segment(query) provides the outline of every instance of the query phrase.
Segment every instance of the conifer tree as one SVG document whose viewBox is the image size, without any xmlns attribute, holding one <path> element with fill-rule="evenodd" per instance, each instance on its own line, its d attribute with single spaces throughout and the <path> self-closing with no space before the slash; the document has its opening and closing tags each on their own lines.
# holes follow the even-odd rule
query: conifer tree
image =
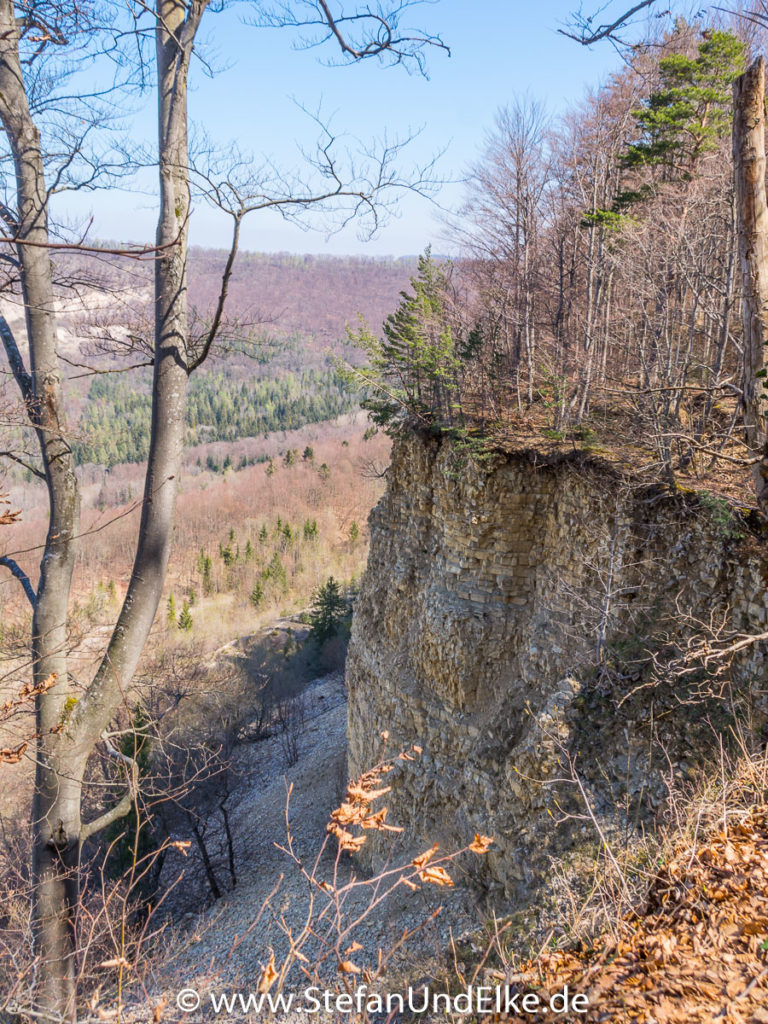
<svg viewBox="0 0 768 1024">
<path fill-rule="evenodd" d="M 347 601 L 341 593 L 340 585 L 332 576 L 320 587 L 315 595 L 314 606 L 310 614 L 310 626 L 309 635 L 311 640 L 320 646 L 337 634 L 348 611 Z"/>
<path fill-rule="evenodd" d="M 364 325 L 353 340 L 368 354 L 369 364 L 361 370 L 349 367 L 343 376 L 348 385 L 358 389 L 363 386 L 366 396 L 361 403 L 376 424 L 395 431 L 405 421 L 417 421 L 423 425 L 449 423 L 458 395 L 458 374 L 461 363 L 447 315 L 446 294 L 448 281 L 446 271 L 432 259 L 431 252 L 429 247 L 419 259 L 417 272 L 410 281 L 412 292 L 402 291 L 399 308 L 383 323 L 383 339 L 376 338 Z"/>
<path fill-rule="evenodd" d="M 184 600 L 181 613 L 179 614 L 178 627 L 183 631 L 188 632 L 192 630 L 193 626 L 193 622 L 188 601 Z"/>
<path fill-rule="evenodd" d="M 633 112 L 641 137 L 629 147 L 625 157 L 625 164 L 631 167 L 645 164 L 662 165 L 671 173 L 690 175 L 703 154 L 716 148 L 719 140 L 730 134 L 732 114 L 732 82 L 744 70 L 746 58 L 744 43 L 731 32 L 710 29 L 699 46 L 695 58 L 679 53 L 663 57 L 659 62 L 660 88 L 651 95 L 644 106 Z"/>
</svg>

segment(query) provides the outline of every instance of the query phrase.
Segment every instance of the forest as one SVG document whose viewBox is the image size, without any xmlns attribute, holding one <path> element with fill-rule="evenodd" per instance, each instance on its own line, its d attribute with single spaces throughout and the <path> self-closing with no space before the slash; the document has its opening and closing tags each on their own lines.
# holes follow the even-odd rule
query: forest
<svg viewBox="0 0 768 1024">
<path fill-rule="evenodd" d="M 500 112 L 485 153 L 471 168 L 463 222 L 457 228 L 465 256 L 452 267 L 424 256 L 410 297 L 385 324 L 383 339 L 364 331 L 358 340 L 371 356 L 368 374 L 351 370 L 352 377 L 369 386 L 367 405 L 381 423 L 415 422 L 517 442 L 531 436 L 615 449 L 622 443 L 646 473 L 664 478 L 720 476 L 725 467 L 751 464 L 740 413 L 742 342 L 731 135 L 732 83 L 750 61 L 750 42 L 732 30 L 698 28 L 680 19 L 667 37 L 635 52 L 620 71 L 559 125 L 534 101 L 519 101 Z"/>
<path fill-rule="evenodd" d="M 190 390 L 186 414 L 187 444 L 191 446 L 207 442 L 229 441 L 295 429 L 304 425 L 334 419 L 356 408 L 354 396 L 345 391 L 335 371 L 309 369 L 296 376 L 290 373 L 261 380 L 240 381 L 215 370 L 195 380 Z M 150 381 L 136 375 L 129 383 L 121 378 L 97 377 L 91 385 L 78 431 L 83 439 L 74 448 L 80 463 L 90 462 L 108 468 L 121 463 L 143 462 L 148 455 L 151 418 Z"/>
<path fill-rule="evenodd" d="M 0 1024 L 137 1024 L 269 1017 L 293 1024 L 321 992 L 328 1022 L 551 1020 L 768 1023 L 768 631 L 768 202 L 766 186 L 765 4 L 691 10 L 653 0 L 558 12 L 558 53 L 610 53 L 610 70 L 567 104 L 568 58 L 548 78 L 558 102 L 499 87 L 495 118 L 456 172 L 419 146 L 444 111 L 429 75 L 475 39 L 440 0 L 353 6 L 325 0 L 265 4 L 224 0 L 0 0 L 0 597 Z M 320 102 L 294 101 L 315 136 L 283 148 L 290 123 L 271 90 L 277 58 L 314 99 L 337 72 L 359 72 L 343 101 L 371 133 L 356 140 Z M 253 102 L 230 144 L 216 133 L 231 117 L 215 86 L 244 35 L 266 41 L 249 56 L 243 93 Z M 543 64 L 537 13 L 485 8 L 482 13 Z M 254 240 L 321 228 L 321 254 L 247 251 Z M 375 239 L 399 217 L 421 256 L 373 257 Z M 130 197 L 122 235 L 100 239 L 104 198 L 117 211 Z M 492 62 L 475 51 L 473 74 L 459 74 L 468 96 Z M 398 120 L 402 135 L 379 124 L 379 105 Z M 355 230 L 358 255 L 333 255 Z"/>
</svg>

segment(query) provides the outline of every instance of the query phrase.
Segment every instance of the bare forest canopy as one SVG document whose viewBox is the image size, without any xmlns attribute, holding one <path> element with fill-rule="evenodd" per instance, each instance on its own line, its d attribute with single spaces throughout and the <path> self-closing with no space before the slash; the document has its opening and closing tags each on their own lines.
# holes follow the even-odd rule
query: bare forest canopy
<svg viewBox="0 0 768 1024">
<path fill-rule="evenodd" d="M 453 267 L 423 256 L 409 294 L 385 326 L 384 336 L 363 329 L 358 340 L 368 354 L 368 367 L 351 369 L 349 377 L 367 390 L 366 404 L 377 421 L 391 431 L 414 426 L 453 433 L 458 442 L 481 449 L 564 443 L 616 457 L 656 478 L 724 489 L 745 496 L 755 452 L 745 429 L 743 348 L 732 147 L 733 83 L 753 57 L 749 43 L 734 31 L 690 25 L 680 19 L 663 41 L 628 51 L 625 66 L 558 122 L 534 101 L 520 100 L 501 110 L 485 151 L 469 170 L 466 202 L 453 230 L 465 257 Z"/>
<path fill-rule="evenodd" d="M 359 316 L 379 324 L 393 307 L 416 262 L 409 258 L 395 260 L 241 253 L 231 281 L 221 347 L 207 366 L 192 379 L 186 416 L 188 446 L 262 436 L 336 418 L 357 409 L 357 396 L 344 386 L 331 362 L 341 356 L 356 358 L 346 328 L 357 325 Z M 151 297 L 152 263 L 126 266 L 116 260 L 102 264 L 97 276 L 81 256 L 58 257 L 60 306 L 59 318 L 68 335 L 69 384 L 78 414 L 74 426 L 73 448 L 78 462 L 111 467 L 124 462 L 143 462 L 148 455 L 151 419 L 151 376 L 144 337 Z M 190 251 L 189 293 L 193 320 L 207 325 L 218 295 L 226 252 L 198 248 Z M 5 300 L 10 322 L 21 322 L 21 310 Z"/>
</svg>

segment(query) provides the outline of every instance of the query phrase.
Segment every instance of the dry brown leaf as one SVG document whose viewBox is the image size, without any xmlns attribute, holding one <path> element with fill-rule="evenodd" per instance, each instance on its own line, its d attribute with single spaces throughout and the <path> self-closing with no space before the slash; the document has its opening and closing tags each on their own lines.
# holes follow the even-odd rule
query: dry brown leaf
<svg viewBox="0 0 768 1024">
<path fill-rule="evenodd" d="M 452 887 L 454 885 L 453 881 L 443 867 L 439 866 L 434 866 L 425 868 L 418 873 L 421 880 L 433 884 L 440 886 Z"/>
<path fill-rule="evenodd" d="M 347 960 L 340 963 L 338 968 L 339 972 L 344 973 L 358 974 L 361 973 L 361 969 L 357 965 L 352 962 Z"/>
<path fill-rule="evenodd" d="M 130 969 L 130 964 L 123 956 L 119 956 L 102 962 L 98 966 L 105 968 L 121 968 L 119 967 Z"/>
<path fill-rule="evenodd" d="M 413 861 L 413 866 L 417 869 L 422 869 L 432 858 L 438 849 L 438 845 L 436 842 L 431 849 L 416 857 Z"/>
<path fill-rule="evenodd" d="M 15 748 L 4 748 L 0 749 L 0 763 L 13 764 L 17 764 L 22 758 L 28 747 L 28 743 L 24 742 Z"/>
<path fill-rule="evenodd" d="M 469 850 L 478 854 L 485 854 L 494 841 L 492 837 L 479 834 L 475 834 L 474 841 L 469 845 Z"/>
<path fill-rule="evenodd" d="M 348 787 L 347 794 L 353 800 L 357 800 L 365 803 L 369 803 L 391 791 L 391 787 L 386 787 L 376 790 L 369 790 L 358 784 L 353 784 Z"/>
<path fill-rule="evenodd" d="M 272 951 L 269 961 L 264 970 L 258 984 L 258 993 L 265 994 L 271 987 L 278 976 L 275 967 L 275 955 Z"/>
</svg>

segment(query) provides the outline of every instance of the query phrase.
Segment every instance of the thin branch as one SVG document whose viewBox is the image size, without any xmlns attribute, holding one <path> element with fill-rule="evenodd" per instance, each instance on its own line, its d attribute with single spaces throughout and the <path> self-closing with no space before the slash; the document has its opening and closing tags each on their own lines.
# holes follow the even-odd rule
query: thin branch
<svg viewBox="0 0 768 1024">
<path fill-rule="evenodd" d="M 558 29 L 558 33 L 576 41 L 582 45 L 589 46 L 605 38 L 611 37 L 616 30 L 626 24 L 630 18 L 642 10 L 648 8 L 654 4 L 657 0 L 642 0 L 633 7 L 626 11 L 611 24 L 604 24 L 593 30 L 589 27 L 592 21 L 592 17 L 584 18 L 577 15 L 576 24 L 580 29 L 580 33 L 573 33 L 563 29 Z"/>
<path fill-rule="evenodd" d="M 14 335 L 5 317 L 0 314 L 0 335 L 13 375 L 30 410 L 34 399 L 34 395 L 32 378 L 27 370 L 20 352 Z"/>
<path fill-rule="evenodd" d="M 0 458 L 5 457 L 21 466 L 40 479 L 45 480 L 45 473 L 41 470 L 26 461 L 12 452 L 7 450 L 5 451 L 0 451 Z"/>
<path fill-rule="evenodd" d="M 220 326 L 224 310 L 234 263 L 238 251 L 241 222 L 245 211 L 239 211 L 233 214 L 234 224 L 232 242 L 224 270 L 216 308 L 211 326 L 205 338 L 201 351 L 188 365 L 188 373 L 194 372 L 207 358 Z"/>
<path fill-rule="evenodd" d="M 26 573 L 22 570 L 16 561 L 8 556 L 0 556 L 0 564 L 8 568 L 11 573 L 21 584 L 33 609 L 35 609 L 37 600 L 35 592 L 30 580 Z"/>
<path fill-rule="evenodd" d="M 129 813 L 138 793 L 138 777 L 139 771 L 137 762 L 133 758 L 117 749 L 112 743 L 106 731 L 101 737 L 109 756 L 120 761 L 125 765 L 128 778 L 128 791 L 117 804 L 92 821 L 82 825 L 80 832 L 80 843 L 84 842 L 97 832 L 102 830 Z"/>
</svg>

